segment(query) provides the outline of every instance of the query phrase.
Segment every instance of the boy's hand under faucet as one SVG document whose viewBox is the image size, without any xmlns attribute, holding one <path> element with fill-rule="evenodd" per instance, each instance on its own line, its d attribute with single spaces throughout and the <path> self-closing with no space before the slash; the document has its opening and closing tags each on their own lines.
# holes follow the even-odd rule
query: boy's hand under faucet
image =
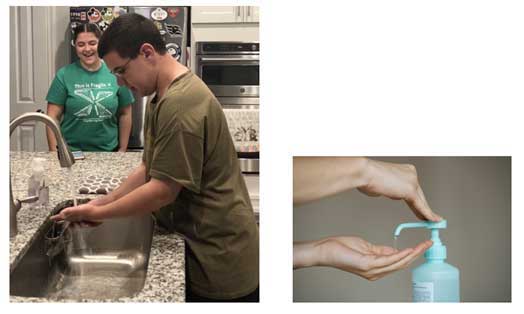
<svg viewBox="0 0 524 314">
<path fill-rule="evenodd" d="M 77 206 L 69 207 L 64 209 L 57 214 L 49 218 L 53 221 L 59 221 L 66 220 L 74 223 L 77 225 L 84 227 L 91 227 L 101 225 L 99 224 L 103 223 L 95 218 L 96 206 L 89 203 Z"/>
</svg>

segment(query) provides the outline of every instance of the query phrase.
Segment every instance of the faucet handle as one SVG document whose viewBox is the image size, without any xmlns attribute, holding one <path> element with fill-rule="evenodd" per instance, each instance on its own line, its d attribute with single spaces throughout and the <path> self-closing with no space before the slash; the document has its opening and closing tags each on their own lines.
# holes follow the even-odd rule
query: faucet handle
<svg viewBox="0 0 524 314">
<path fill-rule="evenodd" d="M 20 209 L 23 202 L 24 203 L 32 203 L 38 201 L 39 197 L 38 195 L 34 195 L 36 196 L 31 196 L 24 198 L 20 199 L 16 199 L 15 201 L 15 205 L 17 209 Z"/>
</svg>

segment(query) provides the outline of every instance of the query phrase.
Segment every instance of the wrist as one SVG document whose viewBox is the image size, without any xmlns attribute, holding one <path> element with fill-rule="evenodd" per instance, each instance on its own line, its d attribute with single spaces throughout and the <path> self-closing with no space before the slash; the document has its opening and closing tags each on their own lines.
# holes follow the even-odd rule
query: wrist
<svg viewBox="0 0 524 314">
<path fill-rule="evenodd" d="M 320 266 L 320 258 L 319 256 L 320 252 L 320 248 L 317 244 L 318 241 L 312 241 L 310 242 L 294 243 L 293 248 L 294 252 L 293 253 L 293 265 L 294 269 L 307 267 Z"/>
<path fill-rule="evenodd" d="M 99 217 L 100 215 L 100 210 L 101 206 L 99 205 L 91 205 L 91 206 L 88 211 L 87 210 L 85 217 L 82 219 L 89 221 L 94 221 L 100 219 Z"/>
<path fill-rule="evenodd" d="M 108 204 L 103 204 L 105 205 L 94 205 L 93 208 L 91 217 L 88 218 L 93 221 L 100 221 L 105 219 L 106 218 L 107 218 L 105 214 L 107 211 Z"/>
<path fill-rule="evenodd" d="M 100 206 L 108 204 L 116 200 L 115 196 L 114 198 L 114 193 L 111 193 L 106 195 L 96 198 L 89 203 L 96 206 Z"/>
<path fill-rule="evenodd" d="M 115 195 L 114 191 L 106 195 L 104 200 L 103 205 L 109 204 L 117 200 L 116 196 Z"/>
<path fill-rule="evenodd" d="M 331 238 L 327 238 L 316 241 L 315 246 L 316 255 L 317 257 L 315 262 L 317 267 L 318 266 L 332 266 L 333 264 L 333 259 L 331 255 L 332 250 L 330 248 L 334 239 L 330 237 Z"/>
<path fill-rule="evenodd" d="M 358 158 L 357 167 L 355 167 L 356 171 L 353 174 L 354 178 L 357 183 L 357 188 L 361 188 L 366 186 L 370 183 L 372 176 L 374 164 L 374 161 L 368 158 L 362 157 Z"/>
</svg>

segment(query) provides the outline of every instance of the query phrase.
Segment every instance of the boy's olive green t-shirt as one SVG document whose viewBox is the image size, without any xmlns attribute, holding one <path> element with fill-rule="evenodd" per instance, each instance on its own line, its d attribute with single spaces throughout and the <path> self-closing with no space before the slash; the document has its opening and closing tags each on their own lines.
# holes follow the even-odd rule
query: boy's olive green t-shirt
<svg viewBox="0 0 524 314">
<path fill-rule="evenodd" d="M 144 126 L 145 142 L 143 160 L 145 164 L 147 181 L 153 178 L 166 181 L 174 181 L 183 186 L 175 202 L 159 210 L 155 215 L 159 223 L 183 235 L 190 249 L 186 259 L 188 272 L 186 279 L 195 293 L 204 297 L 223 299 L 230 299 L 244 296 L 252 292 L 259 286 L 259 236 L 258 229 L 247 189 L 241 173 L 236 153 L 222 108 L 210 90 L 197 76 L 190 72 L 186 72 L 174 80 L 163 98 L 156 103 L 153 101 L 147 106 Z"/>
</svg>

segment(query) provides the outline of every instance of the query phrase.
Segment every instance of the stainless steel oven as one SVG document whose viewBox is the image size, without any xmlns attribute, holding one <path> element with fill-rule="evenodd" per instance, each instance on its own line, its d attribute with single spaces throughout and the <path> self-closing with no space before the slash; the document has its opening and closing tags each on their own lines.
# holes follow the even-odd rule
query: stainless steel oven
<svg viewBox="0 0 524 314">
<path fill-rule="evenodd" d="M 231 135 L 235 144 L 242 171 L 246 173 L 259 173 L 259 81 L 259 69 L 260 63 L 258 42 L 196 42 L 196 73 L 207 85 L 215 95 L 223 107 L 228 123 Z"/>
<path fill-rule="evenodd" d="M 196 69 L 197 73 L 213 92 L 218 97 L 259 97 L 259 43 L 227 42 L 197 42 L 196 63 Z"/>
</svg>

